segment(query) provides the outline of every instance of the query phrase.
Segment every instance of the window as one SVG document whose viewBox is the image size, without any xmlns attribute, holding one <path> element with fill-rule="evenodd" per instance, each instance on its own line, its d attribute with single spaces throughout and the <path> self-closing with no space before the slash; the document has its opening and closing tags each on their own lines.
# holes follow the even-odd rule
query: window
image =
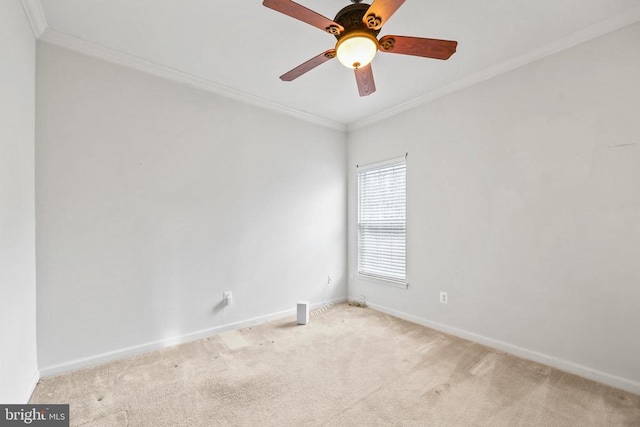
<svg viewBox="0 0 640 427">
<path fill-rule="evenodd" d="M 402 158 L 359 168 L 358 173 L 358 273 L 366 276 L 406 284 L 406 159 Z"/>
</svg>

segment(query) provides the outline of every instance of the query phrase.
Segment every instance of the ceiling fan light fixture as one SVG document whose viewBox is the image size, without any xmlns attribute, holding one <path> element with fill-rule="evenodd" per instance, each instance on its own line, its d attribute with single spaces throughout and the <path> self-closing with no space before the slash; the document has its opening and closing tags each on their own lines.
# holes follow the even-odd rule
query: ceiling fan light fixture
<svg viewBox="0 0 640 427">
<path fill-rule="evenodd" d="M 378 42 L 375 36 L 368 32 L 362 31 L 354 31 L 340 38 L 336 45 L 337 56 L 340 62 L 347 68 L 357 69 L 368 65 L 374 58 L 378 49 Z"/>
</svg>

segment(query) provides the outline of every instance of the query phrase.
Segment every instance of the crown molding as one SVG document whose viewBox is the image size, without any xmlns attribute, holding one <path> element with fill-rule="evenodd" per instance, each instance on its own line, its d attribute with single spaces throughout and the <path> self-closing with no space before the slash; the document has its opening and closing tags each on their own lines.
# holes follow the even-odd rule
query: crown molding
<svg viewBox="0 0 640 427">
<path fill-rule="evenodd" d="M 636 7 L 623 13 L 580 30 L 560 39 L 533 50 L 525 54 L 451 83 L 441 88 L 437 89 L 358 121 L 348 124 L 347 128 L 348 132 L 369 126 L 408 110 L 412 109 L 479 83 L 543 58 L 570 48 L 630 25 L 640 22 L 640 7 Z"/>
<path fill-rule="evenodd" d="M 45 14 L 41 4 L 40 0 L 21 0 L 22 5 L 31 27 L 34 35 L 37 40 L 40 36 L 44 33 L 48 27 Z"/>
<path fill-rule="evenodd" d="M 255 106 L 280 113 L 318 125 L 346 133 L 347 125 L 304 112 L 224 85 L 217 83 L 126 53 L 99 45 L 53 29 L 49 28 L 39 37 L 40 41 L 55 45 L 93 57 L 130 68 L 213 93 L 234 99 Z"/>
</svg>

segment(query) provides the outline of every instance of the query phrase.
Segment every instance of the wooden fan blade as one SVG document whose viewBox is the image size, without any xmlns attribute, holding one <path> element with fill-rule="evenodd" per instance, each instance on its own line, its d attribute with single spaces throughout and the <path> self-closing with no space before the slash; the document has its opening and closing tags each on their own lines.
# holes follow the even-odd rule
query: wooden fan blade
<svg viewBox="0 0 640 427">
<path fill-rule="evenodd" d="M 336 53 L 335 49 L 330 49 L 313 58 L 300 65 L 279 77 L 284 81 L 291 81 L 299 77 L 305 73 L 326 62 L 336 57 Z"/>
<path fill-rule="evenodd" d="M 406 0 L 375 0 L 371 5 L 363 17 L 363 23 L 369 28 L 375 30 L 379 30 Z"/>
<path fill-rule="evenodd" d="M 381 38 L 379 42 L 379 49 L 383 52 L 410 55 L 445 60 L 449 58 L 452 54 L 456 52 L 457 41 L 442 40 L 425 38 L 392 35 L 388 35 Z"/>
<path fill-rule="evenodd" d="M 376 89 L 372 71 L 371 64 L 368 64 L 367 66 L 359 68 L 354 70 L 359 93 L 361 97 L 370 95 L 376 91 Z"/>
<path fill-rule="evenodd" d="M 263 5 L 274 10 L 314 26 L 333 35 L 338 35 L 345 30 L 342 26 L 327 18 L 309 9 L 290 0 L 264 0 Z"/>
</svg>

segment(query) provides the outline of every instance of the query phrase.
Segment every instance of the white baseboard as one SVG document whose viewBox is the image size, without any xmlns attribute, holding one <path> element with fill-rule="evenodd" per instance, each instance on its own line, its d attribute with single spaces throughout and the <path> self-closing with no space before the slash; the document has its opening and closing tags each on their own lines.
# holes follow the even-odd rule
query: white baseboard
<svg viewBox="0 0 640 427">
<path fill-rule="evenodd" d="M 61 374 L 83 368 L 99 365 L 107 362 L 125 358 L 151 351 L 196 340 L 230 330 L 248 327 L 296 314 L 296 306 L 290 309 L 245 320 L 196 331 L 179 336 L 167 338 L 130 347 L 86 357 L 55 365 L 46 367 L 40 369 L 40 377 L 44 378 Z M 309 306 L 313 309 L 324 306 L 328 304 L 335 304 L 346 301 L 347 297 L 341 297 L 335 299 L 312 304 Z"/>
<path fill-rule="evenodd" d="M 37 384 L 40 379 L 40 374 L 38 370 L 35 370 L 30 381 L 29 382 L 27 390 L 26 390 L 24 395 L 21 400 L 21 403 L 26 404 L 29 402 Z"/>
<path fill-rule="evenodd" d="M 640 382 L 621 377 L 594 369 L 589 367 L 531 350 L 471 332 L 428 320 L 424 318 L 402 312 L 379 305 L 367 302 L 368 306 L 375 310 L 418 324 L 489 347 L 529 360 L 549 366 L 565 372 L 598 382 L 632 393 L 640 395 Z"/>
</svg>

